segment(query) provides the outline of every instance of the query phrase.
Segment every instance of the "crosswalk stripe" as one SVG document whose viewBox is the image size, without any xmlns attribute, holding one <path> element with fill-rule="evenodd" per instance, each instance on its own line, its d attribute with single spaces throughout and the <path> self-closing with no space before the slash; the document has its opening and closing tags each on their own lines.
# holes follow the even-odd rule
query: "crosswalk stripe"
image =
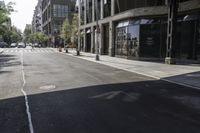
<svg viewBox="0 0 200 133">
<path fill-rule="evenodd" d="M 9 49 L 4 49 L 4 53 L 17 53 L 21 52 L 28 53 L 49 53 L 56 52 L 50 49 L 32 49 L 34 50 L 28 49 L 11 49 L 7 48 Z"/>
</svg>

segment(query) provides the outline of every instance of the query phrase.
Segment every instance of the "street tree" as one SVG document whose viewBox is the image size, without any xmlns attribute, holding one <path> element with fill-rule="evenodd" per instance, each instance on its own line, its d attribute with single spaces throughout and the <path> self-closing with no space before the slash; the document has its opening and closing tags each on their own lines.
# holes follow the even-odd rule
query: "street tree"
<svg viewBox="0 0 200 133">
<path fill-rule="evenodd" d="M 14 4 L 13 2 L 9 2 L 7 5 L 3 6 L 0 7 L 0 39 L 3 39 L 5 42 L 10 43 L 11 41 L 11 33 L 12 35 L 11 26 L 11 20 L 9 16 L 12 12 L 14 12 L 13 6 Z"/>
<path fill-rule="evenodd" d="M 29 39 L 32 31 L 30 30 L 32 29 L 25 29 L 23 33 L 23 41 L 26 43 L 30 43 L 30 39 Z"/>
<path fill-rule="evenodd" d="M 72 26 L 70 24 L 69 20 L 66 18 L 63 23 L 62 28 L 61 26 L 60 38 L 64 40 L 64 45 L 66 48 L 66 44 L 70 43 L 71 39 Z"/>
<path fill-rule="evenodd" d="M 79 17 L 77 13 L 76 12 L 73 16 L 72 25 L 71 36 L 71 40 L 72 44 L 77 45 L 78 39 L 78 34 L 77 36 L 79 25 Z"/>
<path fill-rule="evenodd" d="M 46 45 L 46 44 L 49 39 L 48 35 L 47 35 L 42 32 L 38 32 L 37 34 L 36 32 L 37 39 L 38 37 L 38 42 L 42 44 L 42 45 Z"/>
<path fill-rule="evenodd" d="M 16 27 L 12 27 L 11 32 L 11 36 L 10 34 L 11 40 L 12 43 L 16 43 L 22 41 L 23 37 L 22 36 L 22 32 L 18 29 Z"/>
<path fill-rule="evenodd" d="M 28 38 L 27 39 L 28 42 L 35 43 L 39 43 L 43 45 L 43 46 L 46 45 L 46 44 L 49 39 L 48 35 L 47 35 L 42 32 L 35 32 L 37 33 L 33 33 L 29 34 Z"/>
</svg>

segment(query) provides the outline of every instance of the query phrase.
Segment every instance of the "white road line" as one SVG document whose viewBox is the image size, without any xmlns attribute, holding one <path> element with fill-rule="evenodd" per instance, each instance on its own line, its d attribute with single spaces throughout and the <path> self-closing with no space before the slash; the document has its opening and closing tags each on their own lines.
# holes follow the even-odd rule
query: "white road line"
<svg viewBox="0 0 200 133">
<path fill-rule="evenodd" d="M 24 90 L 24 89 L 26 82 L 24 68 L 24 62 L 23 55 L 23 51 L 21 51 L 21 64 L 22 72 L 23 84 L 21 90 L 21 91 L 23 94 L 25 99 L 26 111 L 28 117 L 29 127 L 30 133 L 34 133 L 33 125 L 32 122 L 30 110 L 28 101 L 28 97 L 25 91 Z"/>
<path fill-rule="evenodd" d="M 55 51 L 47 49 L 33 49 L 35 50 L 27 49 L 4 49 L 4 53 L 19 53 L 23 51 L 25 53 L 54 53 Z"/>
</svg>

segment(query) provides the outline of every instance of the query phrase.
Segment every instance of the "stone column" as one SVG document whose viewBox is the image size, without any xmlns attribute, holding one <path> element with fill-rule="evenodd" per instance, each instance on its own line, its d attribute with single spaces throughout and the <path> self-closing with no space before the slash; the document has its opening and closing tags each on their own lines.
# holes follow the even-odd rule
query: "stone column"
<svg viewBox="0 0 200 133">
<path fill-rule="evenodd" d="M 94 53 L 95 51 L 95 47 L 94 34 L 94 27 L 92 25 L 91 30 L 91 53 Z"/>
<path fill-rule="evenodd" d="M 78 13 L 79 17 L 78 15 L 79 19 L 80 20 L 81 20 L 81 0 L 79 0 L 78 11 Z M 79 26 L 81 26 L 81 21 L 80 21 L 79 22 Z"/>
<path fill-rule="evenodd" d="M 99 36 L 98 40 L 99 38 L 99 54 L 102 55 L 103 53 L 103 25 L 101 24 L 99 24 L 100 28 L 100 32 Z"/>
<path fill-rule="evenodd" d="M 86 9 L 87 5 L 86 7 L 87 3 L 87 2 L 88 1 L 84 0 L 84 24 L 88 23 L 87 22 L 87 11 L 86 13 L 87 10 Z"/>
<path fill-rule="evenodd" d="M 101 0 L 100 7 L 100 19 L 103 19 L 104 17 L 104 0 Z"/>
<path fill-rule="evenodd" d="M 96 21 L 95 20 L 95 1 L 97 0 L 92 0 L 92 22 Z"/>
<path fill-rule="evenodd" d="M 115 33 L 114 32 L 114 27 L 115 29 L 114 24 L 111 20 L 109 23 L 109 56 L 114 56 L 114 35 Z"/>
<path fill-rule="evenodd" d="M 111 16 L 114 16 L 115 14 L 115 0 L 111 0 Z"/>
<path fill-rule="evenodd" d="M 83 29 L 83 34 L 84 32 L 83 37 L 83 51 L 86 52 L 86 47 L 87 43 L 86 36 L 86 29 Z"/>
<path fill-rule="evenodd" d="M 77 51 L 79 51 L 80 53 L 81 49 L 81 33 L 79 28 L 78 33 L 78 44 Z"/>
</svg>

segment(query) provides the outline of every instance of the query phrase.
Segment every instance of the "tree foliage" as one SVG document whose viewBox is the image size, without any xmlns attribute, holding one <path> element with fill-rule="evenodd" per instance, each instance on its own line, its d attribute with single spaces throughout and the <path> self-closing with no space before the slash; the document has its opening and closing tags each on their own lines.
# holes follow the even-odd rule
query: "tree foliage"
<svg viewBox="0 0 200 133">
<path fill-rule="evenodd" d="M 64 41 L 64 42 L 68 44 L 73 44 L 74 46 L 77 42 L 78 38 L 77 34 L 79 25 L 79 18 L 78 14 L 74 14 L 73 16 L 72 23 L 70 23 L 68 19 L 64 20 L 61 30 L 61 32 L 60 36 Z"/>
<path fill-rule="evenodd" d="M 74 14 L 73 16 L 72 25 L 71 40 L 71 42 L 74 44 L 76 44 L 78 39 L 77 33 L 78 33 L 79 22 L 79 18 L 78 14 Z"/>
<path fill-rule="evenodd" d="M 30 30 L 32 29 L 25 29 L 23 33 L 23 39 L 24 43 L 30 43 L 30 39 L 29 39 L 32 31 Z"/>
<path fill-rule="evenodd" d="M 62 38 L 63 39 L 65 43 L 69 43 L 69 42 L 71 38 L 71 30 L 72 28 L 68 19 L 66 18 L 63 23 L 62 28 L 61 26 L 60 38 Z"/>
<path fill-rule="evenodd" d="M 32 33 L 28 35 L 27 42 L 30 43 L 35 43 L 46 44 L 49 38 L 47 35 L 42 32 L 35 32 L 37 33 Z"/>
<path fill-rule="evenodd" d="M 11 27 L 11 20 L 9 16 L 13 11 L 14 13 L 13 5 L 16 3 L 11 2 L 10 1 L 7 5 L 3 6 L 0 7 L 0 39 L 10 44 L 10 43 L 15 42 L 21 40 L 21 32 L 14 27 Z"/>
<path fill-rule="evenodd" d="M 4 34 L 2 36 L 3 40 L 9 44 L 14 43 L 16 43 L 22 41 L 22 34 L 20 30 L 13 26 L 11 27 L 9 28 L 11 29 L 4 31 Z"/>
</svg>

